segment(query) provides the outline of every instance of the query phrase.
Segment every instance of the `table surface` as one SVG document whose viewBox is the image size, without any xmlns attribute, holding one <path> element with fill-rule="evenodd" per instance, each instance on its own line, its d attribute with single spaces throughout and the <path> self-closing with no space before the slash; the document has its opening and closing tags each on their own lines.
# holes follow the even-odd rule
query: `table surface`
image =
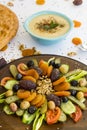
<svg viewBox="0 0 87 130">
<path fill-rule="evenodd" d="M 82 39 L 82 43 L 86 45 L 87 43 L 87 10 L 87 0 L 83 0 L 83 2 L 81 5 L 77 6 L 76 7 L 73 3 L 73 0 L 45 0 L 45 4 L 43 5 L 37 5 L 35 2 L 35 0 L 0 0 L 0 3 L 3 4 L 15 12 L 18 17 L 19 21 L 19 28 L 16 36 L 12 39 L 8 45 L 8 48 L 4 51 L 0 51 L 0 58 L 5 58 L 7 62 L 9 62 L 13 59 L 17 59 L 21 57 L 22 57 L 21 50 L 20 52 L 19 47 L 22 43 L 23 44 L 25 48 L 30 48 L 34 47 L 43 54 L 56 54 L 64 56 L 69 57 L 76 60 L 81 62 L 87 65 L 87 51 L 85 52 L 81 51 L 78 47 L 72 43 L 72 38 L 74 37 L 78 37 Z M 73 28 L 73 29 L 67 37 L 62 41 L 55 44 L 50 45 L 46 46 L 47 45 L 40 44 L 32 39 L 30 35 L 26 32 L 23 26 L 24 22 L 28 16 L 29 16 L 35 13 L 44 10 L 50 10 L 59 12 L 64 14 L 71 18 L 72 20 L 76 20 L 82 22 L 81 27 L 77 28 Z M 68 53 L 70 53 L 75 51 L 76 55 L 72 56 L 68 56 Z M 13 4 L 13 6 L 9 6 L 8 2 L 14 3 Z"/>
</svg>

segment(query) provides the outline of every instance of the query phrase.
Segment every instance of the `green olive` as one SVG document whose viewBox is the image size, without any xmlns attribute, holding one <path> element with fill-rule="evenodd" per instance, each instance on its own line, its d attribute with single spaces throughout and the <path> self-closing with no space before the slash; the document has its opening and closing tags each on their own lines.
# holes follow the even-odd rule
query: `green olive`
<svg viewBox="0 0 87 130">
<path fill-rule="evenodd" d="M 80 91 L 78 92 L 77 92 L 76 96 L 78 100 L 82 100 L 80 99 L 84 98 L 84 93 Z"/>
<path fill-rule="evenodd" d="M 60 72 L 64 74 L 66 74 L 69 70 L 69 65 L 65 64 L 62 64 L 59 68 Z"/>
<path fill-rule="evenodd" d="M 82 88 L 84 85 L 84 88 L 87 84 L 87 82 L 85 78 L 83 78 L 79 80 L 79 83 Z"/>
<path fill-rule="evenodd" d="M 13 95 L 13 91 L 12 90 L 8 90 L 7 92 L 6 90 L 5 96 L 8 97 Z"/>
<path fill-rule="evenodd" d="M 20 105 L 20 108 L 25 110 L 26 109 L 30 107 L 30 103 L 27 101 L 23 100 Z"/>
<path fill-rule="evenodd" d="M 16 103 L 10 103 L 10 109 L 14 112 L 16 112 L 18 107 L 17 107 Z"/>
<path fill-rule="evenodd" d="M 55 105 L 54 101 L 49 101 L 48 104 L 48 108 L 52 110 L 55 109 Z"/>
</svg>

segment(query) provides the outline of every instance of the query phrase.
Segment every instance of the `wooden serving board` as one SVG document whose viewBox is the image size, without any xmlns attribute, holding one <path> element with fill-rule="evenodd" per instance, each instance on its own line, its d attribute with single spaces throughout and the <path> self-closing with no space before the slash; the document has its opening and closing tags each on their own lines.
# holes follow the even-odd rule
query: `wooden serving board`
<svg viewBox="0 0 87 130">
<path fill-rule="evenodd" d="M 20 62 L 27 63 L 28 61 L 29 60 L 33 58 L 36 58 L 38 62 L 41 59 L 48 60 L 50 58 L 55 57 L 60 58 L 60 59 L 62 63 L 66 63 L 69 64 L 70 68 L 70 70 L 77 69 L 75 68 L 80 68 L 86 70 L 87 70 L 87 65 L 85 65 L 75 60 L 65 57 L 57 55 L 39 55 L 37 56 L 31 56 L 22 58 L 14 61 L 8 64 L 3 68 L 0 71 L 0 80 L 4 77 L 6 76 L 10 76 L 9 70 L 9 66 L 12 64 L 15 64 L 16 65 L 20 63 Z M 3 105 L 1 103 L 0 105 L 0 130 L 32 130 L 31 126 L 29 125 L 23 124 L 21 120 L 21 118 L 20 118 L 15 115 L 11 115 L 9 116 L 5 114 L 2 110 Z M 74 123 L 70 118 L 64 123 L 59 123 L 52 125 L 47 125 L 45 122 L 40 129 L 41 130 L 86 130 L 87 128 L 87 111 L 84 111 L 83 113 L 83 117 L 78 123 Z M 0 93 L 4 92 L 3 91 L 2 87 L 0 87 Z M 86 104 L 87 106 L 87 103 Z"/>
</svg>

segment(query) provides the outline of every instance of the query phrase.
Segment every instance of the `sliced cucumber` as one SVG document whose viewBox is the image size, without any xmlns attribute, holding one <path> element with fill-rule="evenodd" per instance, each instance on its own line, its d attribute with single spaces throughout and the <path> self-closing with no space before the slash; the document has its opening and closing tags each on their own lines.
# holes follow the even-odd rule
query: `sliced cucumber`
<svg viewBox="0 0 87 130">
<path fill-rule="evenodd" d="M 18 100 L 19 100 L 18 96 L 14 95 L 14 96 L 7 97 L 5 100 L 6 103 L 9 104 Z"/>
<path fill-rule="evenodd" d="M 8 115 L 14 114 L 13 110 L 12 112 L 11 110 L 9 106 L 10 105 L 5 105 L 3 109 L 4 112 Z"/>
<path fill-rule="evenodd" d="M 69 100 L 65 103 L 62 102 L 61 104 L 61 108 L 64 113 L 69 115 L 75 112 L 76 110 L 76 108 L 74 104 Z"/>
<path fill-rule="evenodd" d="M 7 90 L 12 89 L 12 88 L 14 84 L 18 84 L 18 81 L 13 79 L 12 80 L 8 80 L 5 85 L 6 86 L 4 86 Z"/>
<path fill-rule="evenodd" d="M 47 111 L 47 101 L 46 99 L 43 105 L 42 105 L 40 110 L 41 114 L 48 112 Z"/>
<path fill-rule="evenodd" d="M 87 110 L 87 108 L 85 104 L 79 100 L 77 99 L 73 96 L 68 96 L 69 100 L 70 100 L 76 104 L 83 110 Z"/>
<path fill-rule="evenodd" d="M 75 90 L 85 92 L 87 92 L 87 87 L 79 87 L 81 86 L 75 87 L 71 86 L 70 88 L 71 90 Z"/>
<path fill-rule="evenodd" d="M 66 74 L 69 70 L 69 65 L 67 64 L 62 64 L 59 68 L 59 69 L 62 74 Z"/>
<path fill-rule="evenodd" d="M 38 66 L 38 63 L 36 59 L 32 59 L 33 63 L 34 61 L 34 66 Z"/>
<path fill-rule="evenodd" d="M 32 114 L 29 114 L 27 110 L 26 110 L 23 115 L 22 122 L 26 124 L 30 124 L 35 118 L 36 114 L 36 112 Z"/>
<path fill-rule="evenodd" d="M 67 118 L 66 114 L 62 111 L 61 110 L 61 114 L 58 121 L 63 122 L 64 122 L 68 119 Z"/>
<path fill-rule="evenodd" d="M 61 63 L 61 59 L 59 58 L 55 58 L 54 62 L 55 60 L 55 64 L 60 64 Z"/>
<path fill-rule="evenodd" d="M 24 110 L 19 108 L 18 110 L 17 108 L 16 115 L 18 116 L 22 116 L 24 112 Z"/>
<path fill-rule="evenodd" d="M 80 102 L 84 103 L 86 101 L 86 97 L 85 99 L 84 97 L 80 99 Z"/>
<path fill-rule="evenodd" d="M 27 110 L 26 110 L 23 115 L 22 122 L 26 124 L 28 123 L 28 120 L 30 115 Z"/>
</svg>

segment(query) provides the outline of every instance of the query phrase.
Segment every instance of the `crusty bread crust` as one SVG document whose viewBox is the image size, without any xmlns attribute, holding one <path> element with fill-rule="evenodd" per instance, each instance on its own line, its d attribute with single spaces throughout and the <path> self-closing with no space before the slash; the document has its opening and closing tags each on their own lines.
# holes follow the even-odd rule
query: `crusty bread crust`
<svg viewBox="0 0 87 130">
<path fill-rule="evenodd" d="M 16 34 L 19 26 L 19 22 L 17 17 L 15 13 L 5 6 L 1 4 L 0 5 L 0 50 L 7 45 L 10 41 Z"/>
</svg>

